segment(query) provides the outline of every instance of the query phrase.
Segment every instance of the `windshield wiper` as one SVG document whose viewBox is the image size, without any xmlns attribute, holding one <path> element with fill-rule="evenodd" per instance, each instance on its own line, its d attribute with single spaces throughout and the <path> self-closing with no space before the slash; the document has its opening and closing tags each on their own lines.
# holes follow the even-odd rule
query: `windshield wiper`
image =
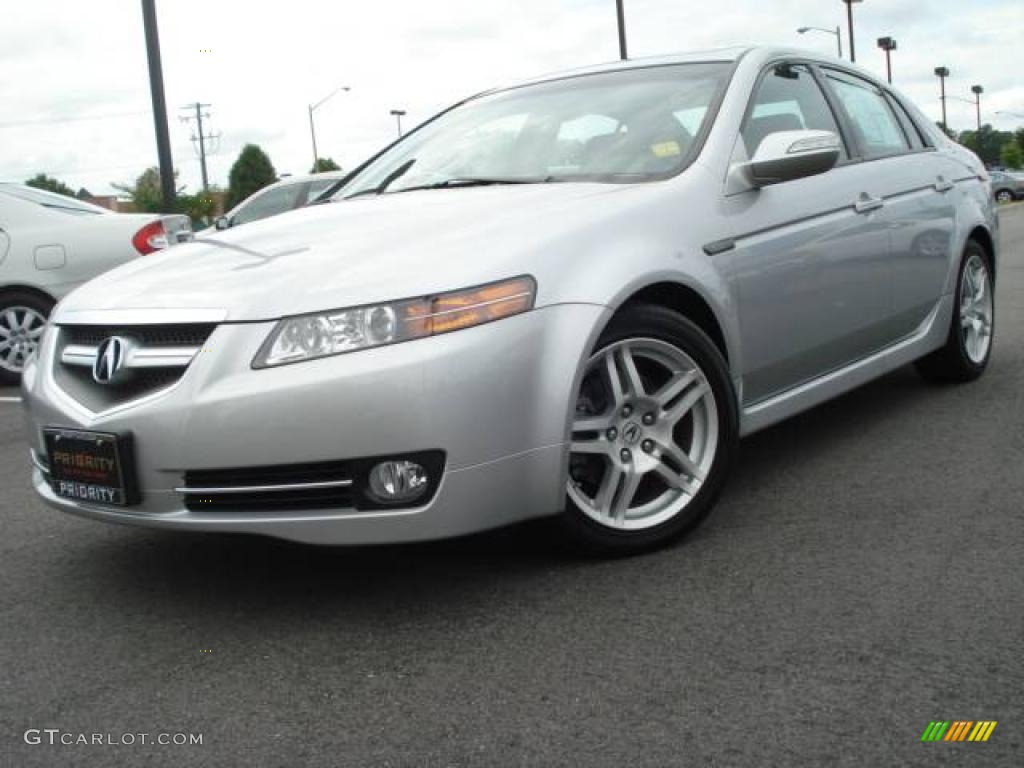
<svg viewBox="0 0 1024 768">
<path fill-rule="evenodd" d="M 433 189 L 442 189 L 502 185 L 546 184 L 556 182 L 560 180 L 551 176 L 543 178 L 528 179 L 518 178 L 457 177 L 433 183 L 406 187 L 394 191 L 394 193 Z"/>
<path fill-rule="evenodd" d="M 384 178 L 380 184 L 375 187 L 362 190 L 348 196 L 344 199 L 350 199 L 365 195 L 373 194 L 380 195 L 396 180 L 406 173 L 416 162 L 416 158 L 412 158 L 401 165 Z"/>
</svg>

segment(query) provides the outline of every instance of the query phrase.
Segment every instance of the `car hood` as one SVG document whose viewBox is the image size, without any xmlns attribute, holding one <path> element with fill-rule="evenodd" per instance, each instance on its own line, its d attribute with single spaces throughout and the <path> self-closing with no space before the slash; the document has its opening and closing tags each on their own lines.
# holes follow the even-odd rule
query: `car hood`
<svg viewBox="0 0 1024 768">
<path fill-rule="evenodd" d="M 82 286 L 61 303 L 56 321 L 69 312 L 115 309 L 174 309 L 207 310 L 229 321 L 251 321 L 442 292 L 529 272 L 547 242 L 587 226 L 606 212 L 608 198 L 635 195 L 647 186 L 587 183 L 554 183 L 416 191 L 353 199 L 309 207 L 208 236 L 126 264 Z"/>
</svg>

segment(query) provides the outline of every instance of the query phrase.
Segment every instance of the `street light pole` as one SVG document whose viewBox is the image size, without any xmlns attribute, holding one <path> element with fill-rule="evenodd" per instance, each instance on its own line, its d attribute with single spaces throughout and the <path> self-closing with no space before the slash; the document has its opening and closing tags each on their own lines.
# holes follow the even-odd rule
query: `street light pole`
<svg viewBox="0 0 1024 768">
<path fill-rule="evenodd" d="M 853 23 L 853 16 L 852 5 L 855 3 L 863 2 L 863 0 L 841 0 L 847 5 L 848 34 L 850 53 L 850 58 L 851 62 L 856 62 L 855 51 L 855 43 Z"/>
<path fill-rule="evenodd" d="M 169 136 L 156 12 L 155 7 L 155 0 L 142 0 L 142 6 L 153 112 L 158 153 L 161 182 L 163 211 L 169 213 L 175 209 L 175 181 Z"/>
<path fill-rule="evenodd" d="M 342 86 L 337 88 L 319 101 L 314 104 L 308 106 L 308 112 L 314 160 L 313 167 L 315 168 L 319 158 L 316 142 L 314 116 L 314 111 L 338 93 L 342 91 L 348 92 L 352 89 L 347 86 Z"/>
<path fill-rule="evenodd" d="M 843 56 L 841 34 L 841 28 L 837 25 L 834 31 L 830 29 L 819 27 L 801 27 L 797 29 L 797 34 L 804 34 L 810 31 L 818 31 L 830 34 L 835 35 L 837 43 L 837 54 L 840 60 Z"/>
<path fill-rule="evenodd" d="M 624 11 L 624 0 L 616 0 L 617 10 L 618 38 L 619 42 L 620 60 L 627 60 L 627 50 Z"/>
<path fill-rule="evenodd" d="M 892 84 L 891 52 L 897 49 L 897 41 L 891 37 L 882 37 L 877 40 L 878 47 L 884 51 L 886 56 L 887 78 L 889 84 Z"/>
<path fill-rule="evenodd" d="M 946 67 L 936 67 L 934 73 L 940 80 L 940 94 L 942 109 L 942 124 L 944 132 L 948 133 L 946 105 L 945 80 L 950 74 L 950 70 Z"/>
<path fill-rule="evenodd" d="M 401 138 L 403 134 L 402 131 L 401 121 L 402 117 L 407 114 L 405 110 L 392 109 L 390 112 L 391 115 L 396 117 L 397 123 L 398 137 Z"/>
<path fill-rule="evenodd" d="M 980 107 L 980 100 L 981 94 L 985 91 L 981 85 L 974 85 L 970 88 L 975 97 L 975 101 L 977 117 L 977 129 L 980 134 L 982 125 Z"/>
</svg>

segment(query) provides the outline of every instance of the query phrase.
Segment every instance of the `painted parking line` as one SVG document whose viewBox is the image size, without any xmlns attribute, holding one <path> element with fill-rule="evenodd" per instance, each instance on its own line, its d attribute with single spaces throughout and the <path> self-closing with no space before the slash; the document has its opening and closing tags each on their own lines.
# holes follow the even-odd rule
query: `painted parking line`
<svg viewBox="0 0 1024 768">
<path fill-rule="evenodd" d="M 20 403 L 23 400 L 19 397 L 0 397 L 0 402 Z"/>
</svg>

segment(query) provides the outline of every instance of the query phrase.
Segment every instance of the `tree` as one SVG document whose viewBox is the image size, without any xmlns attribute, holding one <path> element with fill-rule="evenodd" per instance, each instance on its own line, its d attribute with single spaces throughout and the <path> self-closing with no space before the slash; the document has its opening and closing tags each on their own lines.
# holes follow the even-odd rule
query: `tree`
<svg viewBox="0 0 1024 768">
<path fill-rule="evenodd" d="M 332 171 L 339 171 L 343 169 L 331 158 L 318 158 L 310 171 L 311 174 L 315 174 Z"/>
<path fill-rule="evenodd" d="M 986 165 L 993 165 L 999 162 L 1002 148 L 1005 144 L 1013 140 L 1013 136 L 1010 132 L 994 130 L 990 124 L 984 124 L 979 131 L 963 131 L 958 138 L 961 144 L 975 152 Z"/>
<path fill-rule="evenodd" d="M 44 173 L 40 173 L 25 182 L 28 186 L 71 197 L 75 197 L 74 191 L 64 183 L 55 178 L 49 176 Z"/>
<path fill-rule="evenodd" d="M 162 194 L 161 177 L 159 168 L 154 166 L 146 169 L 136 180 L 133 184 L 110 184 L 113 188 L 130 197 L 137 211 L 142 212 L 158 213 L 162 211 Z"/>
<path fill-rule="evenodd" d="M 1024 153 L 1016 142 L 1008 142 L 1001 148 L 1000 159 L 1002 164 L 1006 167 L 1012 169 L 1020 169 L 1024 163 Z"/>
<path fill-rule="evenodd" d="M 229 186 L 226 204 L 227 208 L 232 208 L 259 190 L 277 180 L 277 174 L 267 154 L 258 146 L 251 144 L 247 144 L 243 148 L 238 158 L 230 170 L 229 177 Z"/>
<path fill-rule="evenodd" d="M 194 228 L 210 223 L 213 219 L 216 208 L 215 200 L 210 193 L 201 192 L 194 195 L 177 195 L 177 211 L 188 215 L 192 221 Z M 211 188 L 212 193 L 216 188 Z"/>
</svg>

